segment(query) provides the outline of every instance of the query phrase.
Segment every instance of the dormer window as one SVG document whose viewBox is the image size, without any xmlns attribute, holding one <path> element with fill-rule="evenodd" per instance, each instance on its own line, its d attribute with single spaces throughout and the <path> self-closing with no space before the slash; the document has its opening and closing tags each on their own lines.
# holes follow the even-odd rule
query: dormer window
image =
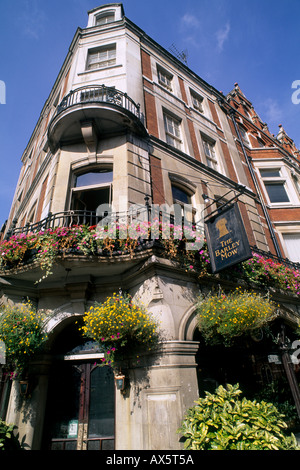
<svg viewBox="0 0 300 470">
<path fill-rule="evenodd" d="M 115 20 L 115 13 L 113 12 L 106 12 L 96 16 L 96 26 L 99 26 L 114 22 Z"/>
</svg>

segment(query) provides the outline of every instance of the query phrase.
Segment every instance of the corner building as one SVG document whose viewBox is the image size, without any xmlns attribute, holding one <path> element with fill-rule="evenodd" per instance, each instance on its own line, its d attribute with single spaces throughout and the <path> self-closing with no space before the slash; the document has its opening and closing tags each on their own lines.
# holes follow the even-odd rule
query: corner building
<svg viewBox="0 0 300 470">
<path fill-rule="evenodd" d="M 237 139 L 229 111 L 230 101 L 152 39 L 125 16 L 122 4 L 114 3 L 89 10 L 87 28 L 77 30 L 61 69 L 22 157 L 22 166 L 4 236 L 58 226 L 77 224 L 95 225 L 101 204 L 111 205 L 115 214 L 123 214 L 130 223 L 130 207 L 145 208 L 147 203 L 157 205 L 190 204 L 194 223 L 202 220 L 205 207 L 202 194 L 206 194 L 212 200 L 237 195 L 239 208 L 250 244 L 265 253 L 277 254 L 267 217 Z M 153 246 L 148 245 L 132 256 L 122 254 L 114 257 L 67 255 L 54 265 L 51 276 L 38 283 L 42 271 L 34 262 L 2 273 L 0 282 L 2 302 L 20 303 L 25 297 L 33 300 L 38 308 L 49 311 L 47 351 L 32 364 L 32 394 L 24 401 L 20 400 L 17 381 L 2 388 L 2 402 L 6 421 L 15 423 L 31 449 L 127 449 L 174 450 L 183 448 L 177 430 L 186 411 L 199 396 L 199 384 L 211 376 L 201 377 L 199 338 L 195 311 L 198 295 L 223 282 L 211 277 L 200 280 L 192 271 L 188 272 Z M 157 357 L 144 352 L 139 364 L 126 364 L 126 376 L 129 384 L 124 395 L 117 390 L 110 373 L 94 366 L 100 354 L 89 350 L 76 329 L 76 323 L 94 302 L 103 302 L 110 294 L 122 290 L 141 302 L 160 322 L 164 337 Z M 293 298 L 288 304 L 293 318 L 299 316 L 299 305 Z M 69 434 L 73 420 L 76 432 Z"/>
</svg>

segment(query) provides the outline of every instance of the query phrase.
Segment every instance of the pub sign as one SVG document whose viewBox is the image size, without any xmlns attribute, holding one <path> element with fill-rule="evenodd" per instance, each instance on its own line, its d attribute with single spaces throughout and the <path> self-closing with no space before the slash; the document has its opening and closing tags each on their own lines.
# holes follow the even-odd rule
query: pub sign
<svg viewBox="0 0 300 470">
<path fill-rule="evenodd" d="M 252 257 L 252 254 L 245 229 L 237 204 L 235 203 L 220 211 L 219 213 L 206 220 L 206 226 L 205 228 L 207 243 L 211 260 L 212 272 L 215 273 Z"/>
</svg>

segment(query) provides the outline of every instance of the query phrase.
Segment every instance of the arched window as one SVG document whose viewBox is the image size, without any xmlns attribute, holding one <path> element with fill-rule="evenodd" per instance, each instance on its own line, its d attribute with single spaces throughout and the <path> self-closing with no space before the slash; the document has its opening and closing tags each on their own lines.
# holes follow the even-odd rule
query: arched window
<svg viewBox="0 0 300 470">
<path fill-rule="evenodd" d="M 72 190 L 71 209 L 78 211 L 89 211 L 96 212 L 99 206 L 103 204 L 111 204 L 112 198 L 113 170 L 111 166 L 109 167 L 105 167 L 89 169 L 75 174 L 74 182 Z"/>
<path fill-rule="evenodd" d="M 114 11 L 108 11 L 106 12 L 101 14 L 97 16 L 96 17 L 96 26 L 98 26 L 110 23 L 115 21 L 115 15 Z"/>
<path fill-rule="evenodd" d="M 183 222 L 186 221 L 193 223 L 195 222 L 196 211 L 194 207 L 194 195 L 196 191 L 196 186 L 185 178 L 177 174 L 169 173 L 169 177 L 171 185 L 172 197 L 172 201 L 173 205 L 181 206 L 181 214 Z"/>
</svg>

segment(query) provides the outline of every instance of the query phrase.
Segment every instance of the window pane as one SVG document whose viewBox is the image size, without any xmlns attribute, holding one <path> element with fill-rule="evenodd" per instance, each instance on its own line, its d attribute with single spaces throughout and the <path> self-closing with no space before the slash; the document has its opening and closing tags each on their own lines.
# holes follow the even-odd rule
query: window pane
<svg viewBox="0 0 300 470">
<path fill-rule="evenodd" d="M 108 14 L 101 15 L 97 17 L 96 21 L 96 25 L 101 25 L 115 21 L 114 20 L 114 13 L 106 13 Z"/>
<path fill-rule="evenodd" d="M 267 190 L 269 197 L 271 203 L 284 202 L 289 202 L 289 199 L 285 189 L 283 183 L 265 183 L 265 186 Z"/>
<path fill-rule="evenodd" d="M 91 69 L 100 68 L 115 64 L 116 58 L 116 49 L 115 44 L 114 46 L 110 46 L 104 47 L 97 51 L 90 51 L 88 55 L 88 68 Z"/>
<path fill-rule="evenodd" d="M 188 194 L 183 190 L 175 186 L 172 186 L 172 191 L 173 199 L 181 202 L 185 204 L 189 204 L 190 200 L 190 198 Z"/>
<path fill-rule="evenodd" d="M 78 187 L 94 185 L 109 183 L 111 183 L 113 179 L 113 171 L 109 170 L 94 170 L 96 171 L 91 171 L 78 176 L 77 175 L 75 187 Z"/>
<path fill-rule="evenodd" d="M 289 259 L 295 262 L 300 262 L 300 234 L 283 234 L 283 238 L 285 242 L 288 254 Z"/>
<path fill-rule="evenodd" d="M 280 177 L 280 170 L 278 169 L 260 169 L 261 176 L 264 178 L 265 177 Z"/>
<path fill-rule="evenodd" d="M 111 368 L 105 366 L 103 367 L 97 367 L 92 371 L 91 376 L 90 402 L 89 415 L 89 426 L 88 437 L 114 437 L 114 376 Z"/>
</svg>

